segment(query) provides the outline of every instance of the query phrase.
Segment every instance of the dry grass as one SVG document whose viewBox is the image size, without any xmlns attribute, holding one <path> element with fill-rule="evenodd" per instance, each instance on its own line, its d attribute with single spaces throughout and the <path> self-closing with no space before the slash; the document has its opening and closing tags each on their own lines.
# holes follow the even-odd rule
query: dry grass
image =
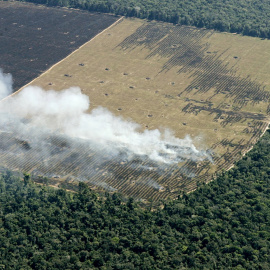
<svg viewBox="0 0 270 270">
<path fill-rule="evenodd" d="M 165 192 L 160 192 L 154 189 L 148 189 L 145 194 L 139 194 L 133 182 L 127 181 L 120 186 L 116 179 L 110 181 L 110 185 L 127 195 L 156 200 L 169 197 L 174 198 L 181 190 L 190 191 L 194 189 L 198 181 L 210 181 L 217 171 L 230 168 L 258 139 L 268 125 L 269 119 L 268 113 L 270 82 L 269 70 L 270 66 L 270 41 L 253 38 L 186 27 L 175 26 L 163 23 L 148 22 L 136 19 L 126 19 L 110 28 L 35 80 L 30 84 L 41 86 L 46 89 L 60 90 L 73 86 L 80 86 L 84 93 L 90 97 L 92 109 L 98 106 L 106 107 L 113 113 L 141 124 L 143 129 L 168 128 L 174 131 L 177 137 L 182 138 L 187 134 L 194 138 L 197 148 L 213 149 L 215 156 L 215 164 L 205 164 L 201 167 L 190 168 L 188 163 L 179 164 L 179 168 L 184 165 L 198 175 L 194 178 L 187 180 L 181 173 L 176 177 L 164 177 L 156 180 L 166 188 Z M 104 177 L 100 173 L 100 181 L 104 181 Z M 72 77 L 64 77 L 67 73 Z"/>
</svg>

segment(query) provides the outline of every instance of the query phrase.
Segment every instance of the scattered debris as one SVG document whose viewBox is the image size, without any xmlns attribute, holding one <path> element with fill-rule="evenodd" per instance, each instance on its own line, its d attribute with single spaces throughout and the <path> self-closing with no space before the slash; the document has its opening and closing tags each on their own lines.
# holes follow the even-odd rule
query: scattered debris
<svg viewBox="0 0 270 270">
<path fill-rule="evenodd" d="M 166 98 L 173 99 L 175 98 L 171 95 L 165 94 L 164 97 Z"/>
<path fill-rule="evenodd" d="M 161 192 L 165 191 L 165 189 L 162 185 L 161 187 L 160 185 L 159 190 Z"/>
<path fill-rule="evenodd" d="M 146 37 L 141 37 L 143 38 L 138 38 L 137 41 L 140 42 L 144 41 L 148 38 Z"/>
</svg>

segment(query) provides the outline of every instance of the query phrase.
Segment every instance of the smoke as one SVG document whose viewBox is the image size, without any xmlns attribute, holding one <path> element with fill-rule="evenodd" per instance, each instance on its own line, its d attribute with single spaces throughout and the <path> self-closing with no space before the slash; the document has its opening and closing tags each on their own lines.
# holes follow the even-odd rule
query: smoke
<svg viewBox="0 0 270 270">
<path fill-rule="evenodd" d="M 18 93 L 1 101 L 0 106 L 0 163 L 26 170 L 31 170 L 33 174 L 47 176 L 53 178 L 65 177 L 65 175 L 73 176 L 77 179 L 85 179 L 108 190 L 115 189 L 106 183 L 114 179 L 125 180 L 126 175 L 141 176 L 145 177 L 145 184 L 160 190 L 161 186 L 152 179 L 157 179 L 166 173 L 168 175 L 167 167 L 173 165 L 170 170 L 181 171 L 177 164 L 187 160 L 197 162 L 206 160 L 211 162 L 211 155 L 206 151 L 197 149 L 189 135 L 182 139 L 176 138 L 170 130 L 147 130 L 143 131 L 140 125 L 116 116 L 106 109 L 101 107 L 95 108 L 89 114 L 90 102 L 89 97 L 83 94 L 78 86 L 61 91 L 50 90 L 46 91 L 36 86 L 28 86 Z M 2 97 L 12 92 L 12 75 L 0 73 L 0 93 Z M 191 176 L 189 171 L 186 176 Z M 102 174 L 102 182 L 99 181 Z M 118 172 L 123 171 L 123 175 Z"/>
<path fill-rule="evenodd" d="M 165 189 L 164 188 L 163 186 L 159 184 L 151 178 L 148 178 L 144 179 L 139 179 L 137 182 L 137 184 L 142 184 L 147 186 L 152 187 L 157 190 L 161 191 Z"/>
<path fill-rule="evenodd" d="M 1 100 L 5 97 L 11 94 L 12 92 L 12 75 L 10 74 L 4 74 L 1 68 L 0 71 L 0 100 Z"/>
<path fill-rule="evenodd" d="M 199 161 L 209 157 L 205 151 L 200 151 L 195 147 L 191 138 L 187 136 L 183 139 L 176 138 L 168 129 L 163 132 L 157 129 L 140 132 L 141 126 L 133 122 L 124 120 L 123 118 L 114 116 L 111 112 L 104 108 L 100 107 L 92 110 L 91 113 L 87 113 L 90 103 L 88 96 L 82 94 L 80 88 L 74 87 L 58 92 L 52 90 L 46 91 L 39 87 L 29 86 L 22 91 L 5 101 L 0 108 L 0 112 L 5 113 L 18 119 L 27 119 L 31 122 L 27 123 L 27 128 L 34 127 L 55 131 L 73 137 L 90 140 L 92 143 L 105 146 L 112 151 L 118 152 L 126 149 L 130 155 L 146 156 L 152 160 L 165 163 L 176 163 L 188 159 Z M 5 81 L 1 83 L 5 85 Z"/>
</svg>

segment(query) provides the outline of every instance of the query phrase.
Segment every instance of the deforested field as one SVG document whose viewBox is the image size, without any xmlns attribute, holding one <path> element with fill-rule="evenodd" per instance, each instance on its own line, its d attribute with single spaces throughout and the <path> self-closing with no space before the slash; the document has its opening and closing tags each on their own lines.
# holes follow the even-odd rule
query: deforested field
<svg viewBox="0 0 270 270">
<path fill-rule="evenodd" d="M 270 98 L 269 74 L 270 62 L 270 41 L 208 30 L 157 22 L 152 22 L 136 19 L 122 19 L 35 80 L 30 84 L 40 86 L 45 89 L 61 90 L 74 86 L 79 86 L 85 94 L 89 96 L 91 101 L 91 110 L 101 105 L 117 116 L 140 124 L 142 130 L 171 129 L 177 138 L 183 138 L 189 134 L 198 150 L 205 150 L 212 157 L 196 163 L 188 158 L 174 165 L 153 163 L 151 160 L 138 157 L 128 160 L 119 156 L 112 156 L 103 149 L 98 149 L 82 140 L 68 139 L 60 135 L 47 134 L 45 142 L 49 145 L 51 152 L 50 156 L 35 158 L 27 141 L 17 141 L 6 134 L 0 134 L 6 140 L 13 140 L 9 151 L 5 150 L 6 156 L 1 155 L 1 163 L 17 169 L 25 169 L 38 178 L 41 174 L 50 177 L 63 186 L 69 188 L 79 180 L 87 181 L 91 187 L 120 192 L 126 195 L 146 200 L 158 200 L 177 197 L 181 191 L 188 192 L 195 190 L 199 183 L 212 181 L 217 173 L 228 169 L 248 151 L 268 127 L 270 108 L 269 104 Z M 16 155 L 8 154 L 17 149 L 28 156 L 27 161 L 19 162 Z"/>
<path fill-rule="evenodd" d="M 49 8 L 44 6 L 25 3 L 15 2 L 0 1 L 0 66 L 5 72 L 13 74 L 14 84 L 14 90 L 18 89 L 38 76 L 51 66 L 59 61 L 97 34 L 117 20 L 117 17 L 108 15 L 85 12 L 77 10 L 58 8 Z"/>
</svg>

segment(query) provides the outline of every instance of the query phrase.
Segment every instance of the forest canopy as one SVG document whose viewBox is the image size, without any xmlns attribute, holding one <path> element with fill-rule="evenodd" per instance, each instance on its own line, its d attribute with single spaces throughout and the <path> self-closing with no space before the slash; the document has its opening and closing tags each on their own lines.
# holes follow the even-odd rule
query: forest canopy
<svg viewBox="0 0 270 270">
<path fill-rule="evenodd" d="M 0 269 L 64 269 L 203 269 L 269 269 L 270 261 L 270 141 L 269 130 L 247 155 L 232 170 L 223 173 L 214 181 L 207 185 L 202 185 L 193 193 L 180 195 L 178 200 L 165 202 L 164 208 L 154 211 L 150 208 L 141 208 L 132 198 L 124 199 L 117 193 L 103 197 L 90 190 L 85 183 L 80 183 L 78 193 L 71 193 L 64 190 L 34 185 L 26 173 L 22 181 L 9 171 L 3 172 L 0 178 Z"/>
<path fill-rule="evenodd" d="M 257 0 L 253 1 L 245 0 L 194 0 L 166 0 L 168 1 L 160 0 L 101 0 L 21 0 L 35 3 L 44 4 L 51 6 L 62 6 L 100 12 L 111 13 L 118 15 L 122 15 L 130 17 L 135 17 L 152 20 L 158 20 L 177 24 L 194 26 L 226 32 L 237 33 L 250 36 L 265 38 L 270 38 L 270 0 Z"/>
</svg>

